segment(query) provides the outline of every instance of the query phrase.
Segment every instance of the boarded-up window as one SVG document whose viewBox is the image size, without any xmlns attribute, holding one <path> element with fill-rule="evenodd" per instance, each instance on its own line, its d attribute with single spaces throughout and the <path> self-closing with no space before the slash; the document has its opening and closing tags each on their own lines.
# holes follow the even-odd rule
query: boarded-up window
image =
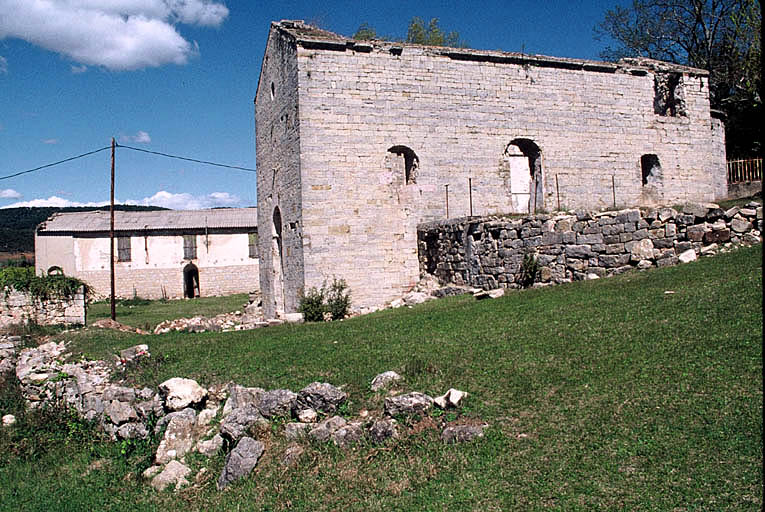
<svg viewBox="0 0 765 512">
<path fill-rule="evenodd" d="M 183 235 L 184 245 L 184 259 L 197 259 L 197 250 L 196 235 Z"/>
<path fill-rule="evenodd" d="M 131 237 L 117 237 L 117 246 L 118 254 L 117 261 L 122 262 L 127 262 L 131 261 Z"/>
<path fill-rule="evenodd" d="M 258 233 L 248 233 L 248 240 L 249 258 L 258 258 L 258 251 L 257 247 L 258 243 Z"/>
</svg>

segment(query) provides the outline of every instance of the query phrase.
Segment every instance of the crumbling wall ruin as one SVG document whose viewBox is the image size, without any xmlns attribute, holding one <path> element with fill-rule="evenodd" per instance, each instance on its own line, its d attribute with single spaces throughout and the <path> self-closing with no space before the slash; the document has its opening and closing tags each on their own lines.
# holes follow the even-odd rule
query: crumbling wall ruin
<svg viewBox="0 0 765 512">
<path fill-rule="evenodd" d="M 523 259 L 528 255 L 535 257 L 539 265 L 538 283 L 559 283 L 610 276 L 636 268 L 662 267 L 696 259 L 700 255 L 711 253 L 725 246 L 760 243 L 763 229 L 762 206 L 758 203 L 750 203 L 744 208 L 735 207 L 726 211 L 714 206 L 690 204 L 679 210 L 669 207 L 620 210 L 596 213 L 583 211 L 553 215 L 539 215 L 520 218 L 500 218 L 496 217 L 466 218 L 423 224 L 418 227 L 419 256 L 421 272 L 433 275 L 443 283 L 471 286 L 488 290 L 498 288 L 518 288 L 521 280 Z"/>
</svg>

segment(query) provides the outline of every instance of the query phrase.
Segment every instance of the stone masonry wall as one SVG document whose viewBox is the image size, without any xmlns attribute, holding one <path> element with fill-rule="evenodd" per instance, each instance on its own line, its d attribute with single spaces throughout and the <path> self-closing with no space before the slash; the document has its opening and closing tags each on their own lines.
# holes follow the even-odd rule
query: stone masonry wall
<svg viewBox="0 0 765 512">
<path fill-rule="evenodd" d="M 275 317 L 277 311 L 296 311 L 298 298 L 302 293 L 304 284 L 303 265 L 302 215 L 299 130 L 300 122 L 298 107 L 298 75 L 296 50 L 287 37 L 277 32 L 271 31 L 262 66 L 261 78 L 256 97 L 256 136 L 258 213 L 260 268 L 260 283 L 264 299 L 263 308 L 268 319 Z M 279 226 L 274 225 L 278 208 Z"/>
<path fill-rule="evenodd" d="M 0 292 L 0 327 L 5 327 L 11 325 L 33 322 L 42 325 L 85 325 L 86 319 L 86 309 L 84 291 L 77 292 L 71 299 L 53 297 L 43 300 L 34 298 L 28 293 L 18 291 L 14 289 L 7 289 Z"/>
<path fill-rule="evenodd" d="M 612 64 L 474 50 L 459 50 L 380 42 L 356 42 L 310 30 L 297 23 L 272 24 L 256 97 L 256 114 L 259 223 L 261 235 L 261 283 L 266 317 L 285 302 L 285 312 L 294 311 L 300 291 L 336 277 L 345 279 L 351 289 L 354 308 L 379 306 L 405 293 L 418 281 L 417 224 L 469 215 L 472 194 L 472 216 L 522 212 L 523 202 L 513 184 L 526 182 L 513 175 L 519 159 L 531 147 L 540 168 L 540 200 L 533 203 L 538 210 L 607 207 L 717 200 L 725 195 L 725 161 L 722 124 L 710 114 L 707 72 L 648 61 Z M 657 85 L 669 75 L 676 76 L 682 113 L 666 116 L 656 112 Z M 276 246 L 267 235 L 276 205 L 281 207 L 284 287 L 275 286 L 279 260 L 265 257 Z M 407 181 L 405 166 L 392 161 L 391 155 L 404 149 L 417 157 L 415 177 Z M 653 174 L 646 180 L 648 166 Z"/>
<path fill-rule="evenodd" d="M 421 224 L 418 229 L 419 257 L 422 272 L 434 275 L 442 282 L 488 289 L 519 287 L 523 258 L 528 254 L 535 254 L 540 267 L 538 281 L 545 283 L 559 283 L 613 275 L 635 268 L 662 267 L 696 259 L 698 255 L 713 252 L 723 245 L 760 243 L 763 226 L 763 212 L 760 203 L 750 203 L 744 208 L 735 207 L 725 211 L 713 205 L 686 205 L 680 211 L 669 207 L 636 209 L 595 213 L 579 211 L 574 214 L 540 215 L 512 219 L 493 217 L 456 219 L 449 221 Z"/>
</svg>

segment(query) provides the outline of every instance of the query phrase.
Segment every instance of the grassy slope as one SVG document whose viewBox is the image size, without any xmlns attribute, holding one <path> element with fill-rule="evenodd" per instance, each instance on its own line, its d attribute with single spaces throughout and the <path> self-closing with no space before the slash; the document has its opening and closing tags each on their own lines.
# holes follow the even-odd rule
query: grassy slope
<svg viewBox="0 0 765 512">
<path fill-rule="evenodd" d="M 471 392 L 465 415 L 491 423 L 486 440 L 463 446 L 443 446 L 432 429 L 382 448 L 363 446 L 347 454 L 321 445 L 310 448 L 297 469 L 282 469 L 277 460 L 285 441 L 269 432 L 260 434 L 268 449 L 253 478 L 221 494 L 214 490 L 213 482 L 177 494 L 156 494 L 134 478 L 140 458 L 119 459 L 82 477 L 92 460 L 120 451 L 112 445 L 82 442 L 64 462 L 55 448 L 35 461 L 12 457 L 0 470 L 0 503 L 12 504 L 13 510 L 36 510 L 56 500 L 74 509 L 93 508 L 108 510 L 185 508 L 189 510 L 244 508 L 275 510 L 399 509 L 404 510 L 610 509 L 681 510 L 760 510 L 762 502 L 762 283 L 760 246 L 674 268 L 628 274 L 610 279 L 514 293 L 500 300 L 476 302 L 466 297 L 436 301 L 411 310 L 386 311 L 338 323 L 270 328 L 256 331 L 219 334 L 181 334 L 147 338 L 123 334 L 77 334 L 76 349 L 92 357 L 146 341 L 157 362 L 133 376 L 137 381 L 153 385 L 171 376 L 194 376 L 204 384 L 234 380 L 243 384 L 297 389 L 316 379 L 347 386 L 355 413 L 362 407 L 380 409 L 382 398 L 367 391 L 369 381 L 376 373 L 392 368 L 407 377 L 402 389 L 439 394 L 451 386 Z M 220 458 L 212 462 L 213 476 L 223 462 Z"/>
<path fill-rule="evenodd" d="M 226 313 L 241 310 L 247 305 L 248 294 L 237 294 L 223 297 L 211 297 L 162 301 L 151 301 L 135 300 L 118 301 L 116 305 L 116 314 L 118 322 L 134 327 L 144 328 L 150 330 L 164 320 L 180 318 L 188 318 L 199 315 L 211 317 L 221 313 Z M 110 318 L 110 303 L 102 301 L 89 305 L 87 313 L 87 320 L 88 324 L 101 319 Z"/>
</svg>

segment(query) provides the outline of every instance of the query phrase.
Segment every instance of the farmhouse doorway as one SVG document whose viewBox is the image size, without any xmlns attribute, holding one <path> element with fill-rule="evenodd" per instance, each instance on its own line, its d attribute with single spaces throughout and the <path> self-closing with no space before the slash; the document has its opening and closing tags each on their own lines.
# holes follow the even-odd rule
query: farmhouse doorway
<svg viewBox="0 0 765 512">
<path fill-rule="evenodd" d="M 197 267 L 191 262 L 183 268 L 184 290 L 184 297 L 188 298 L 192 298 L 200 296 L 199 279 L 199 272 Z"/>
</svg>

